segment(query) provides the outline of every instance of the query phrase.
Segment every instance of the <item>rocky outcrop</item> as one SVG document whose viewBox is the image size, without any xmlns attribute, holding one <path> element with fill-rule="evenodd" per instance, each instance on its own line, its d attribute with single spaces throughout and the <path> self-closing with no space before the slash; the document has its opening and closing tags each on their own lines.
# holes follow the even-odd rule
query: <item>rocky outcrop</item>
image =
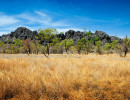
<svg viewBox="0 0 130 100">
<path fill-rule="evenodd" d="M 96 31 L 94 35 L 100 38 L 100 40 L 104 42 L 104 43 L 108 42 L 109 44 L 111 41 L 111 39 L 109 35 L 108 35 L 104 32 L 100 31 Z"/>
<path fill-rule="evenodd" d="M 109 37 L 111 38 L 111 43 L 113 40 L 117 40 L 118 43 L 122 43 L 123 41 L 121 38 L 114 36 Z"/>
<path fill-rule="evenodd" d="M 65 35 L 65 39 L 71 39 L 69 38 L 73 39 L 74 42 L 76 42 L 80 39 L 84 37 L 84 36 L 83 32 L 71 30 L 70 30 L 66 32 Z"/>
<path fill-rule="evenodd" d="M 56 34 L 56 36 L 62 40 L 66 39 L 65 38 L 65 35 L 60 33 L 61 34 Z"/>
<path fill-rule="evenodd" d="M 64 33 L 66 34 L 56 34 L 57 37 L 61 39 L 59 40 L 69 39 L 73 39 L 74 43 L 75 43 L 80 39 L 84 37 L 89 40 L 90 40 L 94 37 L 99 37 L 100 39 L 104 44 L 108 42 L 109 43 L 110 43 L 114 40 L 117 40 L 118 43 L 121 43 L 122 41 L 122 39 L 118 37 L 112 36 L 107 35 L 106 33 L 101 31 L 97 31 L 94 33 L 90 34 L 90 35 L 89 37 L 85 37 L 83 32 L 71 30 L 68 31 Z M 38 36 L 38 32 L 36 31 L 32 31 L 25 27 L 21 27 L 17 28 L 14 32 L 10 32 L 12 33 L 6 35 L 2 35 L 0 38 L 0 41 L 2 41 L 6 43 L 8 43 L 6 42 L 10 43 L 15 39 L 26 40 L 24 39 L 30 38 L 31 40 L 35 40 L 35 36 Z M 45 43 L 45 40 L 42 40 L 41 43 Z"/>
<path fill-rule="evenodd" d="M 103 44 L 107 43 L 111 43 L 113 40 L 117 40 L 118 43 L 121 43 L 122 41 L 122 39 L 118 37 L 112 36 L 107 35 L 105 32 L 100 31 L 96 31 L 95 33 L 90 34 L 90 36 L 89 37 L 85 37 L 86 39 L 90 40 L 94 37 L 99 37 L 100 39 L 103 43 Z M 83 32 L 77 31 L 77 32 L 73 30 L 70 30 L 66 32 L 65 35 L 65 39 L 70 39 L 70 38 L 74 40 L 74 42 L 76 42 L 80 39 L 84 37 L 84 34 Z"/>
<path fill-rule="evenodd" d="M 33 40 L 36 38 L 34 37 L 38 35 L 37 31 L 32 31 L 25 27 L 20 27 L 18 28 L 13 32 L 9 33 L 11 34 L 3 35 L 1 36 L 0 40 L 6 42 L 11 42 L 15 39 L 26 40 L 24 39 L 31 38 L 29 39 Z"/>
</svg>

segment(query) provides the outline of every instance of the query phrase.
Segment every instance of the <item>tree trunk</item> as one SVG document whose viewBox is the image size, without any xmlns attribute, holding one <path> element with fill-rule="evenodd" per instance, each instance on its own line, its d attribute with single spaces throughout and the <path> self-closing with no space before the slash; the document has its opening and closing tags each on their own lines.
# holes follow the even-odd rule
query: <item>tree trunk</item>
<svg viewBox="0 0 130 100">
<path fill-rule="evenodd" d="M 47 43 L 47 52 L 49 56 L 49 45 Z"/>
<path fill-rule="evenodd" d="M 68 51 L 67 53 L 68 50 L 66 46 L 66 41 L 65 44 L 65 50 L 68 55 Z"/>
</svg>

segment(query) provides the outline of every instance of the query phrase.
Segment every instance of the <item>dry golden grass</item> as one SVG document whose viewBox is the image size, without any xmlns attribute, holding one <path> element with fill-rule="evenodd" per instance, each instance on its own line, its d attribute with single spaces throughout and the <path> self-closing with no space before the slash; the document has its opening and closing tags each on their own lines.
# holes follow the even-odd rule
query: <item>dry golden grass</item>
<svg viewBox="0 0 130 100">
<path fill-rule="evenodd" d="M 122 58 L 115 54 L 111 55 L 87 55 L 50 55 L 50 59 L 45 58 L 44 55 L 11 55 L 1 54 L 0 57 L 0 100 L 5 100 L 9 99 L 14 100 L 63 100 L 67 99 L 68 100 L 104 100 L 108 99 L 109 100 L 113 99 L 114 100 L 130 100 L 130 53 L 126 58 Z"/>
</svg>

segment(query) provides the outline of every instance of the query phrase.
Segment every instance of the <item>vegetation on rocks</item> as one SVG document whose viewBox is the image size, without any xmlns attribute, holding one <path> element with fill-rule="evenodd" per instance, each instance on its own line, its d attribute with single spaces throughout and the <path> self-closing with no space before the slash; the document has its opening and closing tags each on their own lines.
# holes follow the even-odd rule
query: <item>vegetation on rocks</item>
<svg viewBox="0 0 130 100">
<path fill-rule="evenodd" d="M 65 53 L 63 52 L 76 54 L 76 53 L 80 54 L 82 53 L 86 54 L 93 53 L 103 54 L 104 53 L 108 54 L 113 53 L 119 53 L 120 55 L 125 57 L 130 50 L 130 39 L 127 37 L 123 39 L 121 39 L 117 37 L 111 37 L 109 36 L 105 33 L 100 31 L 96 31 L 94 34 L 89 31 L 90 32 L 81 32 L 77 31 L 77 32 L 70 30 L 65 33 L 57 33 L 59 32 L 55 29 L 53 28 L 49 28 L 42 30 L 43 29 L 39 29 L 37 33 L 37 31 L 32 31 L 24 27 L 21 27 L 10 33 L 11 34 L 4 35 L 1 37 L 0 38 L 0 52 L 3 53 L 8 53 L 15 54 L 19 53 L 40 54 L 44 53 L 45 55 L 47 52 L 48 56 L 50 53 L 53 54 L 61 54 Z M 20 33 L 21 31 L 21 35 Z"/>
</svg>

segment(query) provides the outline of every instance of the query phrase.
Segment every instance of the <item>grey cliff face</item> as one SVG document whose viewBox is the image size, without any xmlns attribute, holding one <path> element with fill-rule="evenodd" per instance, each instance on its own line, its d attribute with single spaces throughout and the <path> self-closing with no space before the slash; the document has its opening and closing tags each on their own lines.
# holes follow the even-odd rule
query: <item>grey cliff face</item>
<svg viewBox="0 0 130 100">
<path fill-rule="evenodd" d="M 62 40 L 66 39 L 65 38 L 65 35 L 63 34 L 56 34 L 56 36 Z"/>
<path fill-rule="evenodd" d="M 115 36 L 111 36 L 111 43 L 113 40 L 117 40 L 118 43 L 122 43 L 124 41 L 120 38 Z"/>
<path fill-rule="evenodd" d="M 103 44 L 107 43 L 111 43 L 113 40 L 117 40 L 118 43 L 122 43 L 123 40 L 122 39 L 118 37 L 112 36 L 107 35 L 106 33 L 101 31 L 97 31 L 94 33 L 90 34 L 90 35 L 89 37 L 85 37 L 84 34 L 84 32 L 77 31 L 71 30 L 68 31 L 64 33 L 66 34 L 56 34 L 57 37 L 61 39 L 59 40 L 69 39 L 73 39 L 74 43 L 75 43 L 80 39 L 84 37 L 89 40 L 91 40 L 91 38 L 95 37 L 99 37 L 100 39 L 103 43 Z M 36 31 L 32 31 L 25 27 L 20 27 L 18 28 L 14 31 L 9 34 L 4 35 L 0 36 L 0 41 L 2 41 L 6 43 L 8 42 L 9 43 L 13 42 L 13 40 L 17 39 L 24 40 L 28 38 L 32 39 L 30 40 L 35 40 L 35 36 L 38 36 L 38 32 Z M 41 43 L 45 43 L 44 39 L 43 41 L 42 39 Z"/>
<path fill-rule="evenodd" d="M 29 39 L 33 40 L 36 38 L 34 37 L 38 35 L 37 31 L 32 31 L 28 29 L 25 27 L 21 27 L 17 28 L 14 32 L 10 32 L 12 33 L 6 35 L 2 35 L 2 38 L 1 36 L 0 40 L 6 42 L 11 42 L 15 39 L 26 40 L 24 39 L 31 38 Z"/>
<path fill-rule="evenodd" d="M 83 32 L 77 31 L 77 32 L 73 30 L 70 30 L 66 32 L 65 35 L 65 39 L 71 39 L 69 38 L 73 39 L 74 42 L 76 42 L 80 39 L 84 37 Z"/>
<path fill-rule="evenodd" d="M 96 31 L 94 35 L 100 38 L 100 40 L 104 43 L 108 43 L 106 42 L 110 43 L 111 41 L 111 39 L 109 35 L 108 35 L 104 32 L 100 31 Z"/>
<path fill-rule="evenodd" d="M 110 36 L 108 35 L 104 32 L 100 31 L 96 31 L 95 33 L 90 34 L 90 36 L 89 37 L 85 37 L 86 39 L 91 40 L 91 38 L 95 37 L 99 37 L 100 39 L 103 43 L 103 44 L 107 43 L 111 43 L 113 40 L 117 40 L 118 43 L 121 43 L 122 41 L 122 39 L 114 36 Z M 70 30 L 66 32 L 65 35 L 65 39 L 70 39 L 70 38 L 74 40 L 75 43 L 80 39 L 84 37 L 84 33 L 79 31 L 77 31 L 77 32 L 73 30 Z"/>
</svg>

